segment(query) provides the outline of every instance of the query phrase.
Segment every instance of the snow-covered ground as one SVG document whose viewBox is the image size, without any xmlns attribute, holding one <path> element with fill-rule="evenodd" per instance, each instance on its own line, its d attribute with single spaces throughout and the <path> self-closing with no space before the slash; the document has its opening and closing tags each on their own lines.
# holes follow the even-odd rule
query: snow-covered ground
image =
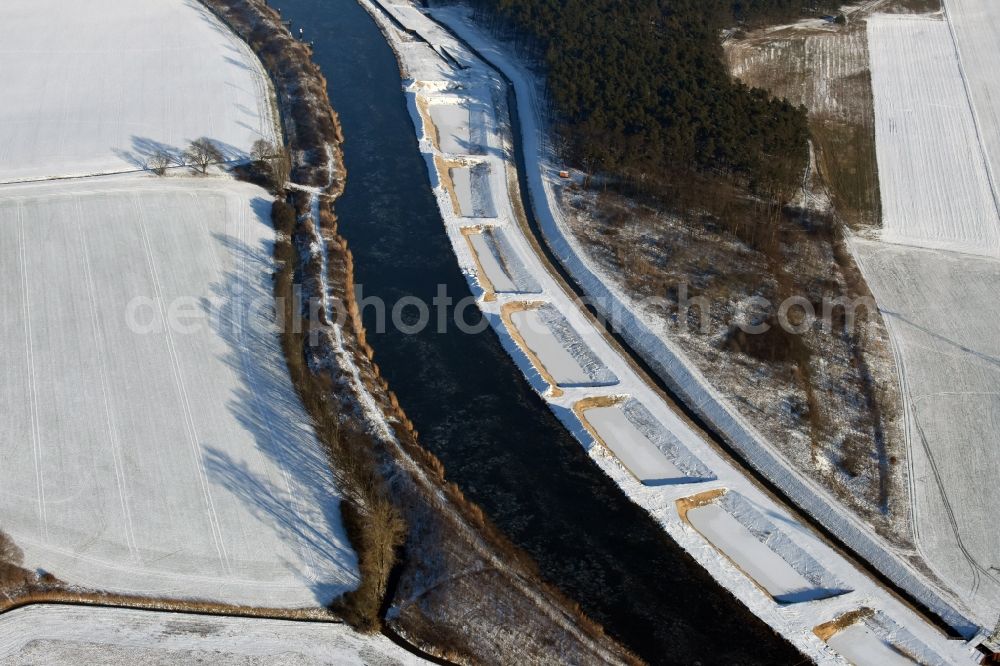
<svg viewBox="0 0 1000 666">
<path fill-rule="evenodd" d="M 508 352 L 534 387 L 600 466 L 632 500 L 641 506 L 723 586 L 812 659 L 820 663 L 844 663 L 843 658 L 813 632 L 813 628 L 863 606 L 877 609 L 923 640 L 948 663 L 972 663 L 974 659 L 965 643 L 953 642 L 833 550 L 813 530 L 791 515 L 729 462 L 647 384 L 555 280 L 520 225 L 514 209 L 518 198 L 507 132 L 506 83 L 489 67 L 429 16 L 447 24 L 512 78 L 517 92 L 533 205 L 547 234 L 555 224 L 542 180 L 558 177 L 551 167 L 539 167 L 541 129 L 536 120 L 531 80 L 494 41 L 477 30 L 460 7 L 439 7 L 423 13 L 404 0 L 361 0 L 384 30 L 400 57 L 408 103 L 437 201 L 458 260 L 483 310 Z M 492 293 L 480 280 L 476 251 L 466 239 L 482 223 L 457 216 L 439 168 L 443 156 L 434 139 L 443 128 L 431 126 L 422 110 L 438 96 L 464 95 L 488 108 L 485 159 L 492 167 L 497 218 L 491 228 L 502 231 L 512 253 L 541 288 L 532 302 L 546 303 L 564 319 L 587 349 L 571 354 L 576 362 L 587 356 L 596 360 L 619 380 L 612 386 L 575 386 L 554 392 L 518 343 L 519 334 L 506 314 L 523 309 L 522 297 Z M 741 498 L 743 515 L 767 516 L 771 531 L 748 526 L 754 537 L 788 564 L 810 563 L 798 572 L 809 580 L 834 581 L 842 594 L 793 604 L 780 604 L 680 516 L 676 501 L 708 491 L 728 489 L 730 496 Z M 599 446 L 591 425 L 581 421 L 579 403 L 595 405 L 623 400 L 641 401 L 653 422 L 707 468 L 710 474 L 690 483 L 645 485 L 618 460 L 610 447 Z M 641 447 L 643 439 L 656 442 L 658 435 L 646 431 L 630 444 Z M 648 449 L 620 456 L 625 460 L 649 453 Z M 401 22 L 407 31 L 399 30 L 387 15 Z M 628 436 L 615 445 L 629 448 Z M 420 80 L 423 73 L 436 78 Z"/>
<path fill-rule="evenodd" d="M 0 4 L 1 88 L 0 121 L 0 362 L 0 525 L 24 551 L 26 568 L 47 570 L 70 585 L 133 595 L 289 608 L 318 607 L 358 584 L 357 562 L 343 529 L 334 477 L 291 384 L 273 317 L 271 196 L 263 189 L 217 174 L 198 178 L 179 168 L 160 178 L 147 173 L 110 174 L 138 169 L 140 158 L 158 149 L 179 150 L 191 139 L 208 136 L 230 157 L 247 153 L 254 139 L 277 136 L 269 81 L 250 49 L 194 0 L 100 0 L 89 3 L 13 0 Z M 62 175 L 105 174 L 59 181 Z"/>
<path fill-rule="evenodd" d="M 983 154 L 972 103 L 969 98 L 949 23 L 937 17 L 875 15 L 868 20 L 880 185 L 883 204 L 882 240 L 926 247 L 935 247 L 1000 257 L 1000 217 L 989 173 L 989 164 Z"/>
<path fill-rule="evenodd" d="M 949 663 L 938 656 L 916 637 L 880 612 L 871 613 L 869 609 L 864 609 L 851 621 L 844 622 L 829 632 L 820 627 L 819 633 L 828 634 L 825 638 L 826 642 L 855 666 L 900 666 L 918 664 L 925 666 L 942 666 Z"/>
<path fill-rule="evenodd" d="M 661 485 L 665 483 L 686 483 L 714 481 L 714 474 L 692 452 L 635 397 L 627 398 L 614 398 L 611 405 L 606 399 L 599 399 L 590 404 L 585 400 L 578 403 L 573 408 L 585 426 L 592 428 L 595 439 L 607 446 L 630 472 L 646 485 Z M 671 476 L 663 477 L 661 472 L 670 472 Z"/>
<path fill-rule="evenodd" d="M 100 608 L 73 606 L 38 605 L 18 609 L 0 616 L 0 662 L 12 664 L 100 664 L 109 666 L 139 664 L 156 665 L 209 663 L 216 666 L 287 665 L 399 666 L 426 663 L 400 648 L 383 636 L 362 636 L 339 624 L 167 613 L 142 610 Z"/>
<path fill-rule="evenodd" d="M 1000 88 L 996 80 L 996 39 L 1000 38 L 1000 7 L 996 3 L 961 0 L 945 0 L 946 20 L 878 15 L 869 22 L 876 107 L 877 150 L 887 228 L 881 242 L 855 239 L 852 247 L 889 327 L 897 358 L 909 449 L 915 541 L 923 558 L 979 623 L 991 630 L 1000 620 L 1000 533 L 996 528 L 996 508 L 1000 503 L 996 481 L 1000 472 L 1000 323 L 995 301 L 1000 285 L 1000 227 L 993 171 L 1000 154 L 997 117 L 1000 112 Z"/>
<path fill-rule="evenodd" d="M 477 218 L 491 218 L 496 217 L 496 213 L 490 183 L 490 164 L 481 163 L 467 167 L 451 168 L 450 173 L 461 213 L 464 217 Z"/>
<path fill-rule="evenodd" d="M 502 231 L 491 229 L 471 230 L 467 235 L 476 259 L 494 293 L 538 293 L 540 289 L 536 282 L 520 263 L 515 253 L 510 249 Z"/>
<path fill-rule="evenodd" d="M 971 96 L 983 153 L 988 163 L 991 181 L 995 194 L 1000 185 L 1000 82 L 1000 51 L 997 47 L 1000 42 L 1000 11 L 995 0 L 944 0 L 944 9 L 955 38 L 965 84 Z"/>
<path fill-rule="evenodd" d="M 25 567 L 49 570 L 68 583 L 114 592 L 284 607 L 323 605 L 357 583 L 356 561 L 341 525 L 338 495 L 329 466 L 290 383 L 272 316 L 270 198 L 262 189 L 227 179 L 121 177 L 2 187 L 0 196 L 0 309 L 7 313 L 0 324 L 0 389 L 6 417 L 0 423 L 0 524 L 25 551 Z"/>
<path fill-rule="evenodd" d="M 553 304 L 543 304 L 539 306 L 515 310 L 510 315 L 513 326 L 533 354 L 544 367 L 539 369 L 547 372 L 560 388 L 588 386 L 614 385 L 618 382 L 617 378 L 590 349 L 578 333 Z"/>
<path fill-rule="evenodd" d="M 3 102 L 0 106 L 0 182 L 135 170 L 159 148 L 177 154 L 191 141 L 204 135 L 217 142 L 229 159 L 247 155 L 255 139 L 275 140 L 275 126 L 267 76 L 249 48 L 194 0 L 97 0 L 69 3 L 59 0 L 6 0 L 0 4 L 0 42 L 3 61 L 0 78 Z"/>
<path fill-rule="evenodd" d="M 759 540 L 731 514 L 717 503 L 709 503 L 689 511 L 687 515 L 692 525 L 770 594 L 778 600 L 790 600 L 806 598 L 811 591 L 812 585 L 785 560 Z"/>
<path fill-rule="evenodd" d="M 897 650 L 882 637 L 878 635 L 862 623 L 856 623 L 831 637 L 828 643 L 853 664 L 857 666 L 909 666 L 917 663 Z"/>
<path fill-rule="evenodd" d="M 986 626 L 996 622 L 1000 606 L 1000 533 L 997 529 L 996 507 L 1000 506 L 1000 336 L 1000 312 L 996 307 L 996 295 L 1000 292 L 1000 261 L 947 252 L 856 240 L 853 248 L 891 331 L 900 368 L 913 480 L 913 510 L 917 544 L 928 563 L 970 607 Z"/>
</svg>

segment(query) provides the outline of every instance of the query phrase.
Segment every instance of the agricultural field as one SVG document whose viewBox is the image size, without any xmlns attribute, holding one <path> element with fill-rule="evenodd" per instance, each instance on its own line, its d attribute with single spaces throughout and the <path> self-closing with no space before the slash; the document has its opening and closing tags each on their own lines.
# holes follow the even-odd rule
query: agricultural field
<svg viewBox="0 0 1000 666">
<path fill-rule="evenodd" d="M 193 140 L 207 136 L 228 160 L 246 157 L 254 141 L 278 136 L 268 80 L 254 54 L 198 3 L 186 0 L 106 0 L 83 4 L 14 0 L 0 8 L 0 34 L 6 55 L 0 78 L 6 101 L 0 113 L 0 305 L 6 314 L 0 325 L 0 401 L 7 413 L 0 429 L 0 527 L 22 551 L 25 569 L 49 572 L 69 586 L 114 594 L 288 608 L 321 606 L 358 584 L 357 562 L 341 524 L 340 497 L 333 474 L 291 385 L 273 318 L 271 196 L 263 189 L 222 176 L 218 169 L 198 178 L 176 163 L 162 178 L 141 170 L 158 150 L 175 157 Z"/>
<path fill-rule="evenodd" d="M 0 525 L 25 552 L 25 566 L 52 572 L 67 583 L 112 592 L 287 607 L 324 605 L 357 583 L 356 563 L 340 522 L 338 493 L 329 467 L 292 388 L 273 321 L 270 198 L 255 186 L 220 180 L 127 178 L 5 187 L 0 204 L 0 309 L 11 314 L 0 325 L 0 391 L 6 412 L 0 431 L 5 446 L 0 454 Z"/>
<path fill-rule="evenodd" d="M 1000 215 L 991 182 L 990 166 L 983 153 L 975 115 L 968 95 L 951 28 L 945 20 L 883 15 L 867 21 L 872 53 L 872 76 L 875 93 L 876 132 L 883 206 L 882 239 L 888 242 L 947 249 L 990 256 L 1000 256 Z"/>
<path fill-rule="evenodd" d="M 997 107 L 1000 102 L 1000 80 L 996 74 L 1000 69 L 1000 52 L 996 47 L 1000 34 L 1000 16 L 995 3 L 988 0 L 946 0 L 945 5 L 947 17 L 953 31 L 959 59 L 966 85 L 971 93 L 972 104 L 982 142 L 982 151 L 987 161 L 993 187 L 997 189 L 997 179 L 1000 174 L 1000 112 Z"/>
<path fill-rule="evenodd" d="M 994 304 L 1000 285 L 1000 262 L 947 252 L 912 248 L 870 241 L 855 241 L 855 250 L 891 331 L 898 357 L 912 470 L 914 526 L 918 548 L 935 572 L 973 608 L 986 626 L 996 623 L 1000 598 L 1000 536 L 996 529 L 995 507 L 1000 505 L 1000 492 L 995 481 L 1000 475 L 1000 318 Z"/>
<path fill-rule="evenodd" d="M 176 158 L 193 139 L 209 135 L 229 160 L 245 156 L 255 139 L 275 140 L 274 121 L 266 73 L 247 47 L 195 1 L 103 0 L 69 4 L 58 0 L 8 0 L 3 3 L 0 36 L 5 64 L 0 70 L 0 90 L 4 90 L 4 103 L 0 108 L 0 182 L 84 175 L 140 169 L 161 149 Z"/>
<path fill-rule="evenodd" d="M 7 663 L 82 663 L 114 666 L 140 663 L 154 665 L 208 663 L 218 666 L 243 666 L 250 665 L 289 666 L 336 664 L 346 666 L 399 666 L 425 663 L 381 636 L 359 636 L 343 625 L 294 622 L 256 618 L 219 617 L 123 609 L 38 605 L 11 611 L 0 624 L 0 661 Z"/>
<path fill-rule="evenodd" d="M 847 27 L 820 20 L 767 28 L 748 33 L 736 33 L 724 42 L 724 51 L 732 74 L 748 85 L 762 88 L 774 95 L 805 106 L 809 112 L 813 147 L 815 154 L 814 166 L 823 182 L 812 203 L 835 206 L 840 217 L 852 225 L 878 225 L 879 197 L 874 148 L 874 121 L 869 66 L 869 54 L 864 22 L 870 7 L 862 7 L 852 13 Z"/>
<path fill-rule="evenodd" d="M 1000 281 L 1000 222 L 993 171 L 996 143 L 993 124 L 998 113 L 995 82 L 983 78 L 995 56 L 994 49 L 983 49 L 984 39 L 1000 39 L 1000 11 L 994 3 L 945 1 L 945 19 L 879 16 L 869 22 L 875 95 L 878 162 L 887 222 L 879 240 L 853 240 L 853 249 L 889 326 L 897 359 L 910 460 L 915 543 L 931 570 L 984 627 L 997 626 L 1000 603 L 1000 544 L 995 527 L 996 485 L 1000 456 L 1000 343 L 995 303 Z"/>
</svg>

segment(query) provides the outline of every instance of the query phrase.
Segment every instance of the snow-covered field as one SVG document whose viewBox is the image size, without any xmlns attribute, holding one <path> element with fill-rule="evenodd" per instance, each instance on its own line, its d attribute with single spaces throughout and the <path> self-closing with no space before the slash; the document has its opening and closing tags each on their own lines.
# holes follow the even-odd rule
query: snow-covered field
<svg viewBox="0 0 1000 666">
<path fill-rule="evenodd" d="M 918 546 L 930 565 L 987 626 L 996 622 L 1000 607 L 1000 532 L 997 527 L 996 507 L 1000 506 L 1000 347 L 1000 313 L 995 304 L 1000 288 L 1000 261 L 947 252 L 903 247 L 870 241 L 854 241 L 854 249 L 892 334 L 900 367 L 913 478 L 914 521 Z"/>
<path fill-rule="evenodd" d="M 828 644 L 855 666 L 911 666 L 918 663 L 902 653 L 883 637 L 878 635 L 863 623 L 856 623 L 837 633 L 828 640 Z"/>
<path fill-rule="evenodd" d="M 89 3 L 13 0 L 0 5 L 0 29 L 4 66 L 0 68 L 0 203 L 0 399 L 5 411 L 0 431 L 0 525 L 25 552 L 25 567 L 48 570 L 68 584 L 116 593 L 277 607 L 317 607 L 358 584 L 357 563 L 341 524 L 338 492 L 326 460 L 290 383 L 273 318 L 270 197 L 263 189 L 218 176 L 193 178 L 182 168 L 161 179 L 144 173 L 57 180 L 61 176 L 136 170 L 153 150 L 179 151 L 191 139 L 208 136 L 230 157 L 246 154 L 255 139 L 276 137 L 269 82 L 254 54 L 199 4 L 189 0 L 101 0 Z"/>
<path fill-rule="evenodd" d="M 939 18 L 877 14 L 868 20 L 880 182 L 883 205 L 883 241 L 942 248 L 990 256 L 1000 256 L 1000 211 L 991 181 L 989 163 L 982 150 L 973 106 L 966 92 L 966 86 L 949 23 Z M 989 94 L 988 89 L 974 91 Z"/>
<path fill-rule="evenodd" d="M 476 154 L 482 151 L 481 146 L 475 146 L 471 143 L 470 120 L 471 111 L 466 104 L 436 104 L 430 107 L 430 115 L 438 131 L 439 148 L 443 153 L 457 155 Z"/>
<path fill-rule="evenodd" d="M 850 621 L 845 621 L 832 628 L 818 627 L 817 631 L 824 636 L 828 644 L 855 666 L 900 666 L 918 664 L 925 666 L 943 666 L 949 662 L 937 655 L 921 640 L 880 612 L 873 612 L 869 609 L 863 609 Z"/>
<path fill-rule="evenodd" d="M 845 663 L 812 629 L 861 606 L 875 608 L 920 637 L 949 663 L 972 663 L 973 657 L 964 644 L 947 641 L 936 629 L 833 550 L 821 537 L 768 495 L 723 456 L 642 378 L 557 282 L 518 221 L 515 204 L 519 200 L 511 154 L 505 84 L 495 71 L 430 17 L 445 23 L 513 79 L 527 160 L 528 181 L 541 227 L 547 235 L 554 226 L 552 204 L 543 182 L 559 177 L 551 165 L 540 163 L 542 133 L 534 103 L 534 83 L 496 42 L 476 29 L 460 7 L 435 7 L 425 14 L 406 0 L 362 0 L 384 31 L 400 57 L 408 105 L 441 214 L 460 265 L 485 314 L 515 362 L 560 419 L 588 451 L 596 464 L 635 502 L 642 507 L 721 584 L 762 619 L 817 663 Z M 439 96 L 464 95 L 487 108 L 485 161 L 491 164 L 497 216 L 490 228 L 502 231 L 512 252 L 541 288 L 533 302 L 544 303 L 564 320 L 589 355 L 619 380 L 612 386 L 579 385 L 556 391 L 539 374 L 517 339 L 520 334 L 509 314 L 524 309 L 523 297 L 492 294 L 481 282 L 478 252 L 466 238 L 482 224 L 457 215 L 441 173 L 442 153 L 435 140 L 436 132 L 423 110 Z M 767 516 L 747 527 L 752 532 L 767 523 L 770 536 L 754 535 L 788 562 L 792 558 L 805 566 L 797 571 L 812 583 L 844 593 L 794 604 L 780 604 L 679 515 L 676 501 L 693 495 L 728 488 L 728 496 L 741 498 L 740 515 Z M 619 442 L 618 456 L 599 444 L 592 428 L 579 417 L 580 403 L 595 405 L 633 398 L 640 401 L 656 424 L 706 467 L 710 474 L 689 483 L 645 485 L 621 463 L 628 441 Z M 407 31 L 400 31 L 386 14 L 402 22 Z M 643 439 L 656 442 L 657 434 L 643 431 Z M 436 78 L 422 81 L 414 73 L 426 73 Z M 583 353 L 569 353 L 579 367 Z M 660 449 L 668 462 L 678 463 Z"/>
<path fill-rule="evenodd" d="M 801 603 L 840 595 L 851 592 L 842 582 L 785 534 L 766 513 L 740 493 L 711 491 L 702 495 L 679 500 L 682 517 L 686 520 L 727 557 L 780 603 Z"/>
<path fill-rule="evenodd" d="M 216 666 L 312 666 L 316 665 L 359 666 L 396 666 L 425 663 L 381 636 L 362 636 L 339 624 L 165 613 L 141 610 L 40 605 L 21 608 L 0 616 L 0 662 L 14 664 L 99 664 L 111 666 L 138 664 L 165 666 L 172 664 L 212 664 Z"/>
<path fill-rule="evenodd" d="M 0 42 L 3 61 L 0 78 L 3 102 L 0 106 L 0 182 L 136 170 L 153 153 L 161 148 L 176 154 L 202 135 L 216 141 L 228 158 L 245 156 L 256 138 L 274 139 L 274 121 L 266 73 L 247 47 L 196 2 L 187 0 L 92 0 L 84 3 L 57 0 L 6 0 L 0 4 Z"/>
<path fill-rule="evenodd" d="M 4 187 L 0 192 L 0 327 L 0 389 L 6 417 L 0 423 L 0 524 L 25 551 L 25 567 L 49 570 L 68 583 L 113 592 L 302 608 L 326 603 L 357 584 L 356 562 L 341 525 L 338 494 L 328 464 L 290 384 L 272 315 L 270 197 L 258 187 L 226 180 L 134 176 Z"/>
<path fill-rule="evenodd" d="M 1000 165 L 1000 68 L 1000 16 L 995 0 L 944 0 L 945 12 L 953 31 L 966 86 L 971 95 L 983 152 L 988 160 L 991 179 L 994 190 L 999 187 Z"/>
<path fill-rule="evenodd" d="M 480 163 L 467 167 L 451 168 L 450 174 L 458 201 L 461 214 L 465 217 L 474 218 L 493 218 L 497 216 L 493 200 L 490 181 L 491 172 L 490 165 L 486 163 Z"/>
<path fill-rule="evenodd" d="M 1000 472 L 1000 324 L 995 298 L 1000 286 L 1000 223 L 993 172 L 1000 155 L 1000 88 L 996 81 L 996 40 L 1000 35 L 1000 6 L 987 2 L 946 0 L 946 20 L 879 16 L 869 21 L 876 111 L 877 147 L 886 223 L 883 239 L 899 245 L 856 239 L 852 247 L 883 313 L 893 339 L 902 391 L 910 456 L 914 528 L 917 547 L 926 562 L 978 622 L 990 629 L 1000 621 L 1000 541 L 994 508 L 1000 504 L 996 481 Z"/>
<path fill-rule="evenodd" d="M 710 503 L 688 511 L 688 518 L 692 525 L 770 594 L 778 600 L 791 600 L 806 598 L 812 585 L 776 553 L 754 537 L 752 533 L 717 503 Z"/>
</svg>

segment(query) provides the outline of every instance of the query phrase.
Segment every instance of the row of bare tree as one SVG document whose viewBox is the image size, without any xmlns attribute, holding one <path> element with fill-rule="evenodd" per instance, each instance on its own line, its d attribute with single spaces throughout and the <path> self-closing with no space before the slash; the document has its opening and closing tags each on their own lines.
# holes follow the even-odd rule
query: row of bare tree
<svg viewBox="0 0 1000 666">
<path fill-rule="evenodd" d="M 212 140 L 206 137 L 202 137 L 191 142 L 187 149 L 179 156 L 165 149 L 156 150 L 146 161 L 147 168 L 157 175 L 163 176 L 171 166 L 188 166 L 194 168 L 198 173 L 206 174 L 209 166 L 226 162 L 225 157 L 222 152 Z M 250 166 L 257 175 L 268 182 L 275 191 L 283 190 L 289 178 L 291 167 L 289 156 L 283 148 L 263 139 L 259 139 L 253 143 L 250 154 Z"/>
</svg>

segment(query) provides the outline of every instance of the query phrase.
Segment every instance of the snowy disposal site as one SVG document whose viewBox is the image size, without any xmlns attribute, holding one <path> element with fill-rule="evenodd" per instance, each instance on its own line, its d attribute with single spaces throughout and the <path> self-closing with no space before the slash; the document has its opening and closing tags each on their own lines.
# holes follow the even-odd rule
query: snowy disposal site
<svg viewBox="0 0 1000 666">
<path fill-rule="evenodd" d="M 855 239 L 852 247 L 883 313 L 893 339 L 904 403 L 916 545 L 946 592 L 989 632 L 997 625 L 1000 613 L 1000 537 L 995 508 L 1000 505 L 1000 347 L 1000 315 L 996 306 L 1000 282 L 1000 222 L 996 176 L 1000 161 L 1000 81 L 996 74 L 1000 59 L 1000 4 L 986 0 L 945 0 L 945 14 L 934 17 L 874 16 L 869 22 L 879 175 L 886 224 L 879 241 Z"/>
<path fill-rule="evenodd" d="M 246 156 L 253 140 L 277 136 L 266 76 L 251 52 L 198 4 L 184 0 L 112 0 L 80 4 L 16 1 L 2 4 L 0 30 L 9 65 L 0 70 L 0 86 L 7 94 L 0 115 L 0 240 L 0 341 L 0 402 L 6 412 L 0 430 L 0 526 L 24 552 L 24 567 L 44 570 L 77 588 L 147 597 L 283 608 L 316 608 L 358 584 L 357 562 L 344 533 L 333 475 L 291 385 L 273 318 L 271 197 L 262 188 L 234 181 L 217 170 L 198 178 L 181 166 L 158 178 L 149 172 L 64 180 L 60 176 L 138 169 L 133 160 L 155 145 L 177 150 L 203 135 L 215 141 L 229 157 Z M 56 45 L 46 54 L 35 48 L 40 40 Z"/>
<path fill-rule="evenodd" d="M 845 664 L 854 631 L 873 636 L 849 656 L 857 664 L 878 664 L 885 649 L 916 664 L 976 663 L 969 644 L 951 639 L 864 573 L 742 473 L 647 383 L 559 283 L 518 211 L 522 201 L 512 149 L 512 127 L 506 102 L 508 85 L 515 89 L 532 207 L 546 235 L 553 229 L 553 203 L 543 183 L 559 172 L 545 161 L 534 79 L 491 38 L 478 30 L 462 8 L 437 6 L 422 11 L 406 0 L 364 0 L 363 4 L 379 24 L 397 53 L 408 105 L 439 208 L 457 258 L 482 311 L 529 382 L 600 467 L 635 502 L 641 506 L 725 588 L 816 663 Z M 503 246 L 471 240 L 488 226 L 457 211 L 447 164 L 457 158 L 489 163 L 496 218 L 488 224 L 490 236 L 504 238 Z M 458 113 L 430 114 L 435 105 L 456 105 L 456 96 L 466 96 L 465 108 L 488 108 L 474 153 L 459 155 L 444 152 L 441 136 L 466 136 L 466 124 L 481 122 Z M 942 604 L 934 607 L 968 632 L 969 624 Z M 508 271 L 532 276 L 530 294 Z M 872 615 L 886 620 L 878 623 L 865 620 Z"/>
</svg>

